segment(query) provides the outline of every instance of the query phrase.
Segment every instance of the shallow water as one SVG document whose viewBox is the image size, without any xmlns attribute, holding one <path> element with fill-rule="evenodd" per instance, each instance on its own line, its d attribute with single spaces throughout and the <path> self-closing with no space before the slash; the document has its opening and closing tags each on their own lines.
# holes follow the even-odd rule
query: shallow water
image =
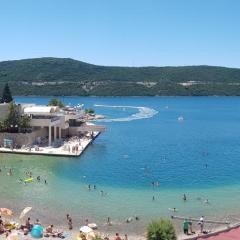
<svg viewBox="0 0 240 240">
<path fill-rule="evenodd" d="M 110 98 L 92 97 L 87 98 L 75 97 L 65 97 L 60 99 L 66 104 L 84 103 L 86 107 L 94 107 L 98 113 L 106 115 L 108 119 L 97 123 L 107 125 L 107 131 L 99 136 L 80 158 L 72 158 L 14 155 L 1 154 L 0 162 L 2 170 L 0 174 L 0 202 L 17 211 L 24 206 L 33 206 L 32 216 L 38 216 L 47 222 L 55 222 L 62 224 L 65 220 L 65 213 L 70 212 L 79 223 L 83 223 L 85 218 L 101 224 L 109 215 L 115 223 L 121 223 L 128 217 L 137 215 L 142 219 L 139 228 L 151 219 L 162 216 L 167 217 L 173 214 L 169 209 L 175 207 L 179 210 L 177 215 L 198 217 L 203 214 L 209 218 L 221 218 L 231 214 L 237 214 L 240 198 L 240 98 L 236 97 L 121 97 Z M 16 181 L 20 178 L 25 178 L 24 171 L 32 171 L 35 176 L 41 175 L 42 179 L 47 179 L 48 184 L 34 182 L 25 186 Z M 17 102 L 30 102 L 46 104 L 50 98 L 41 97 L 16 97 Z M 14 177 L 5 176 L 9 167 L 14 167 Z M 87 184 L 96 184 L 97 190 L 87 191 Z M 154 188 L 150 185 L 152 181 L 160 181 L 160 186 Z M 188 201 L 183 203 L 182 198 L 183 193 L 187 194 Z M 183 116 L 184 121 L 178 121 L 178 116 Z M 210 204 L 204 204 L 205 199 L 209 200 Z M 102 189 L 107 196 L 100 195 Z M 151 201 L 154 195 L 156 201 Z"/>
</svg>

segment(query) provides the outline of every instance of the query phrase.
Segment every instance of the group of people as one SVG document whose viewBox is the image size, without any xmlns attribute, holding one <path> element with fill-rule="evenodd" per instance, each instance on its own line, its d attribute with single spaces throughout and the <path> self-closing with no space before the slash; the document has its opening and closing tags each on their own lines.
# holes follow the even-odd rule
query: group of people
<svg viewBox="0 0 240 240">
<path fill-rule="evenodd" d="M 192 228 L 193 223 L 191 217 L 189 219 L 185 219 L 183 223 L 183 230 L 184 234 L 188 235 L 195 234 L 195 231 L 193 231 L 193 226 Z M 204 216 L 203 216 L 199 219 L 198 224 L 200 227 L 200 233 L 204 233 Z"/>
<path fill-rule="evenodd" d="M 26 220 L 25 224 L 19 226 L 19 225 L 10 224 L 9 222 L 4 222 L 0 215 L 0 235 L 5 233 L 6 237 L 13 231 L 11 230 L 16 230 L 23 233 L 24 235 L 28 235 L 36 225 L 38 226 L 42 226 L 42 225 L 39 219 L 35 219 L 37 220 L 33 223 L 32 224 L 31 219 L 29 216 Z M 62 231 L 54 230 L 54 225 L 50 224 L 52 225 L 47 226 L 44 231 L 44 233 L 43 231 L 44 237 L 55 237 L 64 238 L 63 232 Z"/>
<path fill-rule="evenodd" d="M 14 174 L 14 170 L 11 166 L 7 171 L 7 176 L 13 176 Z M 33 173 L 30 171 L 26 171 L 25 174 L 26 178 L 29 178 L 27 179 L 33 178 Z M 26 184 L 26 180 L 25 182 L 24 179 L 20 178 L 18 180 L 19 183 L 23 183 Z M 37 178 L 36 178 L 38 182 L 41 182 L 41 176 L 37 176 Z M 47 180 L 45 179 L 42 181 L 46 184 L 47 184 Z M 2 168 L 0 168 L 0 173 L 2 172 Z"/>
</svg>

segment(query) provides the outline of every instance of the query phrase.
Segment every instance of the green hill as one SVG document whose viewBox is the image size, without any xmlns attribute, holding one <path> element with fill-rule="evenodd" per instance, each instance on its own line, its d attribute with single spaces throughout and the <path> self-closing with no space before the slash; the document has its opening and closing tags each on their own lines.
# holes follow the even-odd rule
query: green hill
<svg viewBox="0 0 240 240">
<path fill-rule="evenodd" d="M 34 59 L 29 59 L 0 62 L 0 91 L 6 82 L 8 82 L 14 95 L 82 95 L 86 96 L 90 95 L 109 96 L 138 96 L 145 95 L 149 96 L 162 95 L 240 95 L 240 69 L 232 68 L 209 66 L 160 67 L 118 67 L 98 66 L 67 58 L 38 58 Z"/>
</svg>

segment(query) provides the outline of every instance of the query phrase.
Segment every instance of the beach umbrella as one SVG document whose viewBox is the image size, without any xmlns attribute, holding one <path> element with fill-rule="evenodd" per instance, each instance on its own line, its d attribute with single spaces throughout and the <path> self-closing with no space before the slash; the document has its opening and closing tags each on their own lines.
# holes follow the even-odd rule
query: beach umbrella
<svg viewBox="0 0 240 240">
<path fill-rule="evenodd" d="M 26 207 L 21 213 L 19 217 L 19 219 L 22 219 L 30 210 L 31 212 L 32 207 Z"/>
<path fill-rule="evenodd" d="M 93 229 L 87 226 L 82 226 L 80 229 L 80 231 L 84 232 L 83 233 L 87 234 L 93 231 Z"/>
<path fill-rule="evenodd" d="M 10 216 L 14 215 L 13 214 L 13 213 L 10 209 L 6 208 L 0 208 L 0 211 L 1 215 Z"/>
</svg>

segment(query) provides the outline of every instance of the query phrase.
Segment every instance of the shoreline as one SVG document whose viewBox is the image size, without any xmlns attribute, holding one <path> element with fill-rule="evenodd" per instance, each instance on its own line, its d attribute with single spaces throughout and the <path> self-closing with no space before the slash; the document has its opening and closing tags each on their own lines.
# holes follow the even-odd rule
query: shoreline
<svg viewBox="0 0 240 240">
<path fill-rule="evenodd" d="M 106 223 L 98 226 L 94 231 L 96 235 L 100 235 L 102 238 L 107 237 L 111 240 L 115 238 L 115 234 L 118 233 L 123 240 L 125 234 L 128 234 L 128 239 L 135 240 L 146 240 L 146 228 L 144 227 L 141 233 L 136 231 L 134 224 L 128 223 L 117 224 L 109 225 Z M 229 231 L 240 227 L 240 222 L 232 223 L 227 226 L 214 226 L 208 233 L 204 234 L 200 234 L 199 229 L 197 230 L 195 234 L 191 234 L 187 235 L 183 234 L 178 225 L 173 221 L 174 226 L 176 231 L 177 239 L 180 240 L 196 240 L 199 238 L 206 238 L 217 235 L 221 233 L 226 233 Z M 62 231 L 66 235 L 66 239 L 76 239 L 77 235 L 79 232 L 79 228 L 86 224 L 75 223 L 73 219 L 73 229 L 68 231 L 67 224 L 67 220 L 65 225 L 54 225 L 54 231 Z M 12 232 L 19 232 L 22 240 L 35 239 L 29 234 L 24 237 L 23 233 L 17 230 L 13 230 Z M 9 218 L 3 218 L 4 220 L 8 219 L 8 220 L 12 219 L 14 221 L 19 223 L 19 224 L 24 222 L 11 217 Z M 0 235 L 0 240 L 5 239 L 5 234 Z M 51 240 L 60 238 L 56 237 L 48 237 L 47 239 Z M 44 229 L 49 225 L 43 224 Z M 24 219 L 25 221 L 26 215 Z M 44 237 L 41 239 L 45 239 Z"/>
</svg>

